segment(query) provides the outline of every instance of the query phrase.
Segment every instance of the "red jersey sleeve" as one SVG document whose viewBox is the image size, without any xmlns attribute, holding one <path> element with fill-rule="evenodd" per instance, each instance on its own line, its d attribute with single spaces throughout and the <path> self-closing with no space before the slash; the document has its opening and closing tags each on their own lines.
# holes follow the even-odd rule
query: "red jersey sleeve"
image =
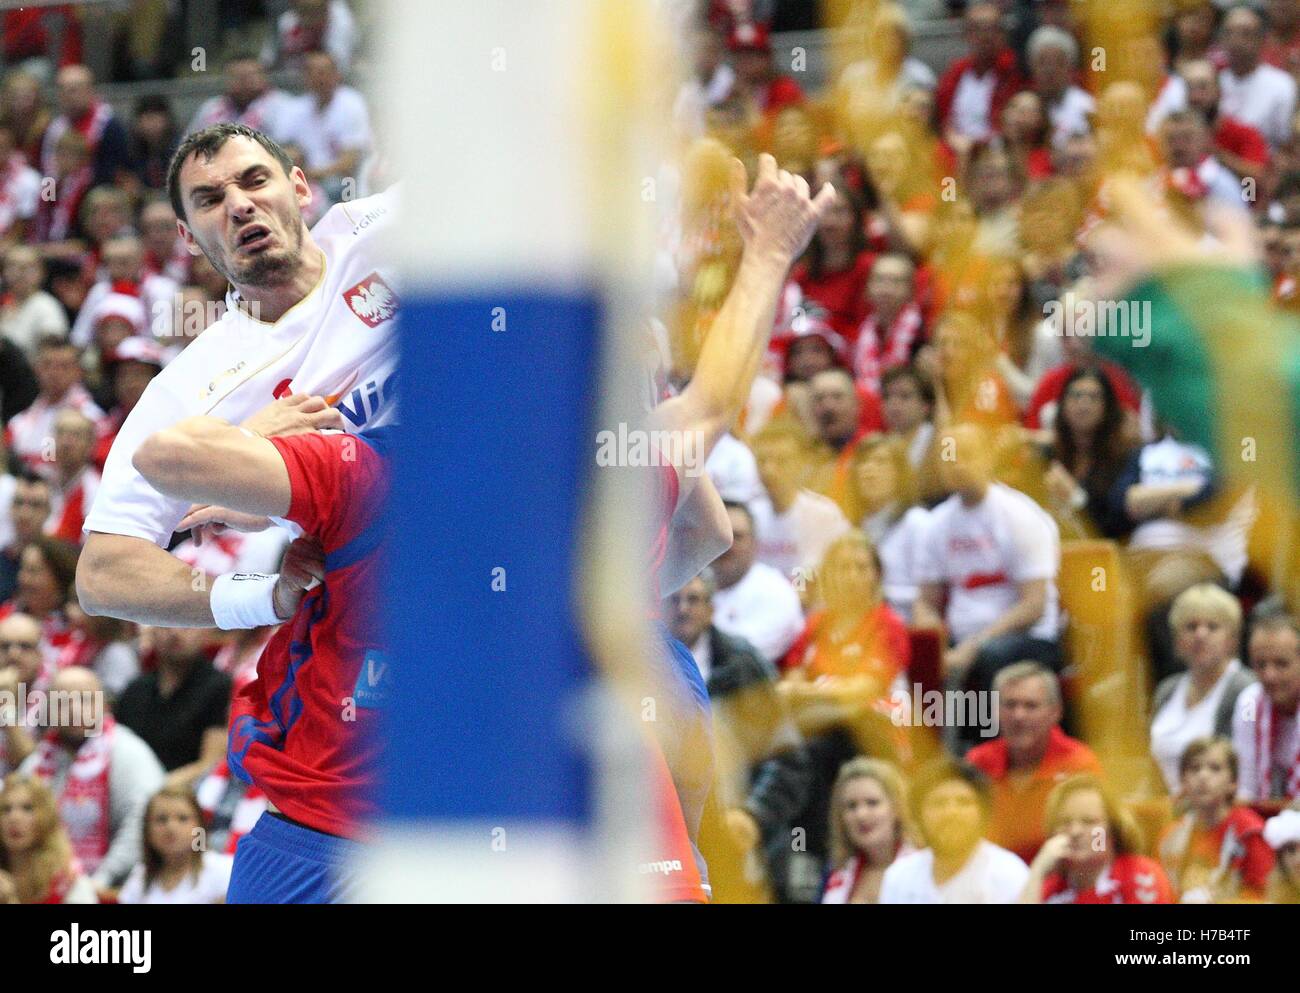
<svg viewBox="0 0 1300 993">
<path fill-rule="evenodd" d="M 290 479 L 291 501 L 287 518 L 318 538 L 327 553 L 346 544 L 379 516 L 386 494 L 386 475 L 382 459 L 366 441 L 354 435 L 341 434 L 310 434 L 270 438 L 282 457 Z"/>
</svg>

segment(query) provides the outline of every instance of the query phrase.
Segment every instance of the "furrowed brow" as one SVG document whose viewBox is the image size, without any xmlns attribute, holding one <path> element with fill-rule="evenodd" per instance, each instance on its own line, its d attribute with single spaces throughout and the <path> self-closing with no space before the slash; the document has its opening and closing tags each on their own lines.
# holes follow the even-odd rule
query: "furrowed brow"
<svg viewBox="0 0 1300 993">
<path fill-rule="evenodd" d="M 200 185 L 192 188 L 189 196 L 190 202 L 195 203 L 204 196 L 221 192 L 223 184 L 219 185 Z M 256 174 L 270 171 L 264 163 L 255 163 L 239 173 L 235 181 L 242 184 L 255 177 Z"/>
</svg>

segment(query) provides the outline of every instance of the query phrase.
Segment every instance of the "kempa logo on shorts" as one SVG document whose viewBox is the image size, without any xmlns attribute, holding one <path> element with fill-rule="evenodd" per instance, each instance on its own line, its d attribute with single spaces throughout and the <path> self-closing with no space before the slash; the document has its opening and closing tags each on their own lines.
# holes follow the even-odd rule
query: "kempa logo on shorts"
<svg viewBox="0 0 1300 993">
<path fill-rule="evenodd" d="M 599 467 L 620 467 L 681 466 L 686 475 L 694 477 L 703 474 L 705 459 L 705 439 L 702 431 L 646 430 L 631 428 L 625 423 L 619 423 L 617 432 L 606 429 L 596 434 L 597 447 L 596 462 Z"/>
<path fill-rule="evenodd" d="M 659 874 L 670 875 L 674 872 L 679 872 L 683 871 L 682 863 L 678 860 L 673 860 L 669 861 L 659 861 L 640 864 L 638 868 L 641 874 Z"/>
<path fill-rule="evenodd" d="M 83 965 L 89 964 L 130 965 L 135 974 L 149 973 L 151 966 L 151 930 L 81 930 L 79 924 L 73 923 L 69 931 L 57 930 L 51 933 L 50 960 L 52 964 Z"/>
</svg>

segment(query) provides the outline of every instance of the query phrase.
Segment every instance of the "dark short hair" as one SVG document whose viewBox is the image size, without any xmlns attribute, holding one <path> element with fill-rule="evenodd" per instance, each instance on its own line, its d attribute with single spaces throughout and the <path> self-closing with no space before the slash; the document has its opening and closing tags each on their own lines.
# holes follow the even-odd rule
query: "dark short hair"
<svg viewBox="0 0 1300 993">
<path fill-rule="evenodd" d="M 242 137 L 253 141 L 262 146 L 280 165 L 287 177 L 295 166 L 278 142 L 262 132 L 242 124 L 230 122 L 223 122 L 188 134 L 176 150 L 169 164 L 167 176 L 167 188 L 170 201 L 178 218 L 187 219 L 184 202 L 181 195 L 179 175 L 182 166 L 193 154 L 210 161 L 231 138 Z"/>
<path fill-rule="evenodd" d="M 921 813 L 927 796 L 944 783 L 956 780 L 966 783 L 976 793 L 985 819 L 991 815 L 991 789 L 988 777 L 977 767 L 963 760 L 938 759 L 918 772 L 913 782 L 911 797 L 915 822 L 921 824 Z"/>
<path fill-rule="evenodd" d="M 918 370 L 914 365 L 908 364 L 891 367 L 882 375 L 880 394 L 883 399 L 884 394 L 893 383 L 899 380 L 906 379 L 910 380 L 915 384 L 922 399 L 928 406 L 933 407 L 936 401 L 934 386 L 929 379 Z"/>
</svg>

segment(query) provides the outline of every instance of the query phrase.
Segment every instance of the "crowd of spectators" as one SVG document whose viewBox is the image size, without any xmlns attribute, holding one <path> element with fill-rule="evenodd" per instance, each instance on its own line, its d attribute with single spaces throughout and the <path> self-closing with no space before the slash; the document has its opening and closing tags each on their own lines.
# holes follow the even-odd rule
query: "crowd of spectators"
<svg viewBox="0 0 1300 993">
<path fill-rule="evenodd" d="M 1116 7 L 1118 25 L 1085 2 L 949 4 L 962 26 L 964 53 L 944 64 L 915 49 L 910 5 L 883 0 L 834 6 L 848 17 L 823 47 L 825 85 L 805 83 L 806 54 L 770 34 L 771 5 L 717 0 L 693 22 L 690 75 L 677 94 L 673 120 L 680 147 L 680 220 L 663 239 L 664 389 L 683 386 L 737 266 L 741 245 L 728 225 L 727 159 L 737 156 L 752 170 L 760 152 L 837 197 L 781 297 L 770 352 L 744 412 L 706 467 L 729 508 L 733 547 L 666 603 L 664 616 L 698 661 L 714 701 L 719 778 L 702 835 L 718 899 L 845 902 L 1295 902 L 1300 840 L 1300 624 L 1289 576 L 1261 553 L 1259 493 L 1230 479 L 1216 451 L 1096 332 L 1069 323 L 1110 303 L 1114 259 L 1104 251 L 1125 236 L 1109 177 L 1121 174 L 1196 244 L 1215 245 L 1219 215 L 1258 237 L 1259 302 L 1281 320 L 1297 306 L 1300 2 L 1233 3 L 1190 0 Z"/>
<path fill-rule="evenodd" d="M 306 218 L 312 224 L 333 203 L 367 195 L 376 180 L 377 152 L 366 99 L 347 83 L 361 41 L 352 8 L 342 0 L 295 0 L 262 9 L 265 43 L 259 52 L 229 45 L 212 75 L 212 92 L 188 122 L 178 119 L 165 86 L 135 99 L 129 116 L 105 99 L 91 69 L 82 63 L 81 5 L 59 5 L 3 14 L 4 76 L 0 83 L 0 414 L 4 429 L 0 468 L 0 902 L 221 902 L 235 844 L 267 806 L 259 791 L 231 776 L 224 758 L 231 694 L 248 682 L 272 629 L 232 632 L 145 627 L 81 612 L 73 585 L 83 526 L 114 436 L 155 375 L 225 311 L 227 280 L 200 255 L 191 255 L 178 234 L 176 208 L 166 194 L 170 155 L 188 129 L 237 120 L 269 133 L 305 168 L 315 198 Z M 287 537 L 273 530 L 262 534 L 225 533 L 198 545 L 186 533 L 174 536 L 171 551 L 202 572 L 276 571 Z M 121 36 L 114 80 L 149 81 L 191 71 L 167 59 L 168 3 L 131 3 L 136 20 Z M 87 702 L 82 708 L 57 712 L 55 700 Z M 271 76 L 292 81 L 290 90 L 272 85 Z"/>
</svg>

